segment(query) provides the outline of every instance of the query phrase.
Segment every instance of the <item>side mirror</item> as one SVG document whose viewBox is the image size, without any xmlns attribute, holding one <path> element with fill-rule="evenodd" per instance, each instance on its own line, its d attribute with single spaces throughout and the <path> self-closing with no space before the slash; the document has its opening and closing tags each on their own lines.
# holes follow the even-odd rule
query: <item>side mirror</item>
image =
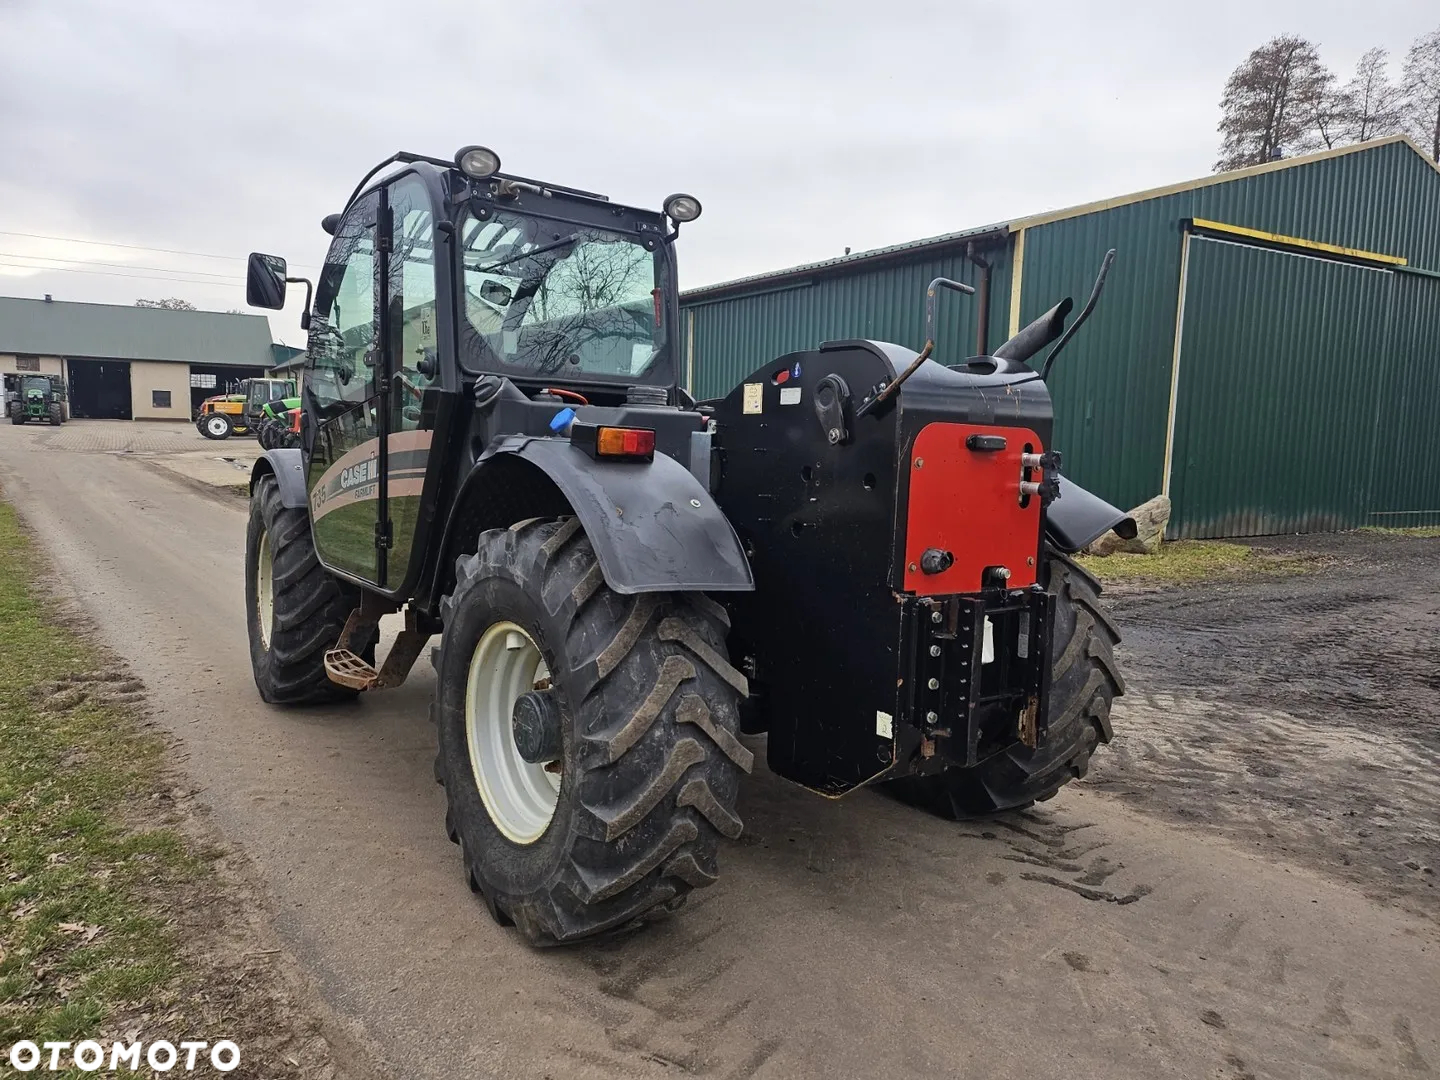
<svg viewBox="0 0 1440 1080">
<path fill-rule="evenodd" d="M 284 307 L 286 294 L 286 261 L 279 256 L 251 253 L 248 260 L 247 270 L 246 301 L 251 306 L 277 310 Z"/>
<path fill-rule="evenodd" d="M 494 281 L 487 280 L 481 283 L 480 297 L 487 302 L 498 307 L 507 305 L 513 297 L 513 290 L 506 286 Z"/>
</svg>

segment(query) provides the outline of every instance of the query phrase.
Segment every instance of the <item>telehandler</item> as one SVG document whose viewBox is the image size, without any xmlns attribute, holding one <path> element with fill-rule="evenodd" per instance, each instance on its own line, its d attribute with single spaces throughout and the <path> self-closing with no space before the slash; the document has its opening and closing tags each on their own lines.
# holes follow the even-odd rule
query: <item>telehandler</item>
<svg viewBox="0 0 1440 1080">
<path fill-rule="evenodd" d="M 460 847 L 468 881 L 495 919 L 539 945 L 580 940 L 680 907 L 690 891 L 716 881 L 718 841 L 741 835 L 736 792 L 754 760 L 741 734 L 765 733 L 771 771 L 829 797 L 874 784 L 952 817 L 1016 808 L 1054 795 L 1110 736 L 1110 703 L 1123 686 L 1097 584 L 1070 556 L 1110 529 L 1134 533 L 1127 515 L 1061 477 L 1045 374 L 1100 292 L 1067 330 L 1067 299 L 989 356 L 941 363 L 932 325 L 938 291 L 971 289 L 940 278 L 928 290 L 924 349 L 862 340 L 830 341 L 764 364 L 723 399 L 696 403 L 677 382 L 682 341 L 674 240 L 702 211 L 694 196 L 673 194 L 658 212 L 618 204 L 601 195 L 504 173 L 493 150 L 467 145 L 452 160 L 400 152 L 372 169 L 322 228 L 334 239 L 316 284 L 289 276 L 282 257 L 253 253 L 246 273 L 249 304 L 278 310 L 290 281 L 306 284 L 308 344 L 297 447 L 270 449 L 254 464 L 246 548 L 246 615 L 255 681 L 263 700 L 284 706 L 324 702 L 399 685 L 434 634 L 436 777 L 446 790 L 446 832 Z M 404 624 L 382 662 L 376 655 L 380 617 L 402 611 Z M 1026 363 L 1055 342 L 1043 366 Z"/>
</svg>

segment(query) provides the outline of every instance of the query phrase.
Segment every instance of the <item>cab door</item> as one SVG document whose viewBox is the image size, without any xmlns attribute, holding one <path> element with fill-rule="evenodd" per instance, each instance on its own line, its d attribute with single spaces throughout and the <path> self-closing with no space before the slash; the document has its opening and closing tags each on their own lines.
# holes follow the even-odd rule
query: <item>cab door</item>
<svg viewBox="0 0 1440 1080">
<path fill-rule="evenodd" d="M 380 524 L 382 481 L 380 450 L 385 418 L 381 390 L 384 373 L 379 331 L 380 262 L 376 241 L 380 203 L 379 192 L 370 192 L 353 203 L 337 227 L 320 278 L 310 330 L 306 367 L 304 440 L 313 538 L 322 563 L 355 579 L 384 588 L 386 566 Z"/>
<path fill-rule="evenodd" d="M 411 173 L 399 175 L 386 189 L 383 215 L 388 236 L 384 288 L 385 370 L 388 378 L 387 435 L 384 467 L 390 544 L 387 561 L 387 587 L 399 590 L 409 578 L 412 565 L 423 556 L 420 541 L 422 495 L 425 485 L 436 418 L 428 390 L 437 384 L 440 370 L 440 322 L 437 306 L 437 264 L 434 239 L 434 214 L 430 194 L 420 176 Z"/>
</svg>

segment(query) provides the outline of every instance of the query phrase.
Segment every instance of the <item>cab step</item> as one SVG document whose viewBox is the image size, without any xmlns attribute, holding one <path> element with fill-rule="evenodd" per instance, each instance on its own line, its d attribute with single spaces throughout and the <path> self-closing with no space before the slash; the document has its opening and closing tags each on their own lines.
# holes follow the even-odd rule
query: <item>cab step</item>
<svg viewBox="0 0 1440 1080">
<path fill-rule="evenodd" d="M 339 648 L 326 651 L 324 658 L 324 667 L 328 678 L 332 683 L 352 689 L 363 691 L 375 687 L 379 681 L 380 674 L 375 667 L 348 649 Z"/>
<path fill-rule="evenodd" d="M 440 628 L 437 620 L 422 620 L 414 608 L 405 608 L 405 627 L 396 637 L 379 669 L 355 653 L 349 646 L 364 632 L 377 632 L 380 617 L 396 610 L 393 603 L 365 594 L 360 605 L 351 612 L 336 647 L 325 652 L 324 666 L 328 680 L 338 685 L 361 691 L 390 689 L 403 684 L 424 646 Z"/>
</svg>

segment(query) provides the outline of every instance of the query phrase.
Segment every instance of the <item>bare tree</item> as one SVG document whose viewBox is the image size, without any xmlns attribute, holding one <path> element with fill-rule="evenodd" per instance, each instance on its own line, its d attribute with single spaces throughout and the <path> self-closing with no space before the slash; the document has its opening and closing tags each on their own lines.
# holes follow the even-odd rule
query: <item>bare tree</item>
<svg viewBox="0 0 1440 1080">
<path fill-rule="evenodd" d="M 1326 73 L 1313 43 L 1294 35 L 1281 35 L 1252 51 L 1228 78 L 1221 100 L 1222 119 L 1218 127 L 1224 141 L 1214 169 L 1221 171 L 1259 164 L 1282 157 L 1287 149 L 1303 148 L 1314 117 L 1316 100 L 1326 91 Z"/>
<path fill-rule="evenodd" d="M 1403 99 L 1399 88 L 1390 81 L 1388 73 L 1389 55 L 1385 49 L 1377 47 L 1368 50 L 1359 58 L 1354 74 L 1341 93 L 1344 136 L 1348 141 L 1359 142 L 1399 132 L 1402 125 L 1403 113 Z"/>
<path fill-rule="evenodd" d="M 1404 66 L 1402 87 L 1404 119 L 1408 128 L 1435 161 L 1440 161 L 1440 26 L 1437 29 L 1418 38 L 1409 49 Z"/>
<path fill-rule="evenodd" d="M 181 298 L 172 297 L 163 299 L 136 299 L 135 307 L 171 310 L 177 310 L 192 311 L 197 310 L 195 305 Z"/>
<path fill-rule="evenodd" d="M 1333 148 L 1344 139 L 1350 111 L 1349 101 L 1346 92 L 1337 86 L 1336 76 L 1327 69 L 1322 69 L 1311 93 L 1300 103 L 1310 129 L 1301 134 L 1296 144 L 1296 149 L 1304 151 Z"/>
</svg>

